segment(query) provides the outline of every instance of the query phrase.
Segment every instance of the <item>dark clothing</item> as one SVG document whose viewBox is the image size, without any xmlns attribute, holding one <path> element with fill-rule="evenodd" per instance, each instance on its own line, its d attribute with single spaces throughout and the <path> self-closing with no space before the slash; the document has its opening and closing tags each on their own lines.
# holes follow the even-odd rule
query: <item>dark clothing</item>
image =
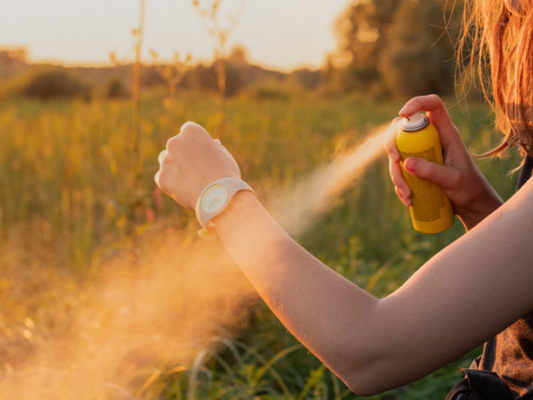
<svg viewBox="0 0 533 400">
<path fill-rule="evenodd" d="M 512 391 L 514 399 L 533 399 L 533 310 L 522 318 L 496 336 L 496 337 L 485 343 L 484 350 L 479 363 L 479 370 L 496 372 L 502 379 L 506 381 Z M 533 157 L 527 156 L 518 181 L 517 190 L 519 190 L 527 181 L 531 177 L 533 168 Z"/>
<path fill-rule="evenodd" d="M 520 175 L 517 186 L 517 191 L 524 185 L 531 176 L 532 175 L 533 165 L 533 157 L 532 157 L 528 155 L 526 158 Z"/>
<path fill-rule="evenodd" d="M 533 400 L 533 310 L 507 328 L 492 339 L 485 343 L 483 354 L 475 360 L 470 369 L 465 369 L 466 379 L 452 389 L 447 398 L 455 400 L 460 399 L 494 399 Z M 527 156 L 518 181 L 517 191 L 531 178 L 533 167 L 533 157 Z M 510 394 L 505 386 L 511 390 Z"/>
</svg>

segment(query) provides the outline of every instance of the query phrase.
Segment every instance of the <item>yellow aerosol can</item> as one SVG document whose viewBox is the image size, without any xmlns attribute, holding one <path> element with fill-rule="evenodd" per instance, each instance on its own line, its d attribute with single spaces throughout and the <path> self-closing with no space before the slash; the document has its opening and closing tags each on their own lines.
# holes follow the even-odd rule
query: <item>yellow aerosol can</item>
<svg viewBox="0 0 533 400">
<path fill-rule="evenodd" d="M 444 165 L 442 149 L 438 132 L 425 114 L 417 113 L 412 116 L 404 119 L 400 122 L 396 140 L 397 147 L 401 155 L 402 173 L 412 191 L 410 211 L 414 228 L 420 232 L 428 234 L 438 233 L 444 231 L 452 226 L 454 221 L 454 214 L 452 204 L 442 188 L 437 184 L 416 178 L 404 169 L 403 164 L 407 158 L 412 157 L 422 158 Z"/>
</svg>

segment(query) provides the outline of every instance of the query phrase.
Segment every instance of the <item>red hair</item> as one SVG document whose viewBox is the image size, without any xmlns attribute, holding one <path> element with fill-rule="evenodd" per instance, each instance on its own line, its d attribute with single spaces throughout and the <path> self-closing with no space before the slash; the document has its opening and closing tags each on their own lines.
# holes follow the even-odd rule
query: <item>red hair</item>
<svg viewBox="0 0 533 400">
<path fill-rule="evenodd" d="M 465 0 L 465 11 L 463 17 L 462 33 L 458 48 L 458 57 L 462 65 L 462 72 L 460 76 L 463 82 L 466 76 L 475 71 L 479 77 L 481 89 L 496 113 L 496 126 L 505 136 L 504 140 L 496 147 L 482 156 L 499 155 L 505 148 L 517 145 L 528 154 L 533 156 L 533 111 L 532 107 L 533 83 L 533 7 L 530 0 Z"/>
</svg>

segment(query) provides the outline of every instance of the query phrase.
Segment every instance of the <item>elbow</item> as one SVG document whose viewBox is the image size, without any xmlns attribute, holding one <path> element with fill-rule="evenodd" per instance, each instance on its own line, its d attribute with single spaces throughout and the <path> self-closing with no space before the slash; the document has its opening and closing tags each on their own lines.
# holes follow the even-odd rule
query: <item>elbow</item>
<svg viewBox="0 0 533 400">
<path fill-rule="evenodd" d="M 369 397 L 373 396 L 378 395 L 390 389 L 383 384 L 384 378 L 383 376 L 379 377 L 374 377 L 364 374 L 361 376 L 354 376 L 343 380 L 350 390 L 356 394 L 363 397 Z"/>
<path fill-rule="evenodd" d="M 364 397 L 370 397 L 378 395 L 384 392 L 384 390 L 375 390 L 375 388 L 368 387 L 362 387 L 358 386 L 352 387 L 352 385 L 348 385 L 348 387 L 351 391 L 359 396 Z"/>
<path fill-rule="evenodd" d="M 397 354 L 392 347 L 378 346 L 374 351 L 358 352 L 358 358 L 353 352 L 349 362 L 345 357 L 344 369 L 339 371 L 338 375 L 352 392 L 364 397 L 371 397 L 396 388 L 403 386 L 423 377 L 432 371 L 424 368 L 420 369 L 409 360 L 406 359 L 405 354 Z"/>
<path fill-rule="evenodd" d="M 336 342 L 335 353 L 338 357 L 332 360 L 332 366 L 338 367 L 335 371 L 352 392 L 364 397 L 371 397 L 403 385 L 410 379 L 409 365 L 404 358 L 405 353 L 403 350 L 399 351 L 397 338 L 386 333 L 383 329 L 384 323 L 380 321 L 379 315 L 373 314 L 360 329 L 346 329 L 349 335 Z"/>
<path fill-rule="evenodd" d="M 339 376 L 348 387 L 352 391 L 358 395 L 365 397 L 371 397 L 392 389 L 398 386 L 398 377 L 393 373 L 394 369 L 391 369 L 390 360 L 378 356 L 367 362 L 362 362 L 350 363 L 349 367 Z"/>
</svg>

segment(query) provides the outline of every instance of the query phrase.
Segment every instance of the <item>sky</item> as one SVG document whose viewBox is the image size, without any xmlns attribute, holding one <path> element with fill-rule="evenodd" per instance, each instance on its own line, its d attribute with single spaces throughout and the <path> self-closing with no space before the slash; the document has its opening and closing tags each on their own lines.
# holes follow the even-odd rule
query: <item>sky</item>
<svg viewBox="0 0 533 400">
<path fill-rule="evenodd" d="M 6 2 L 0 15 L 0 47 L 11 46 L 25 46 L 29 51 L 29 60 L 59 62 L 68 65 L 109 64 L 109 52 L 115 51 L 121 59 L 131 56 L 132 41 L 131 30 L 138 25 L 140 0 L 91 0 L 87 1 L 71 0 L 1 0 Z M 243 45 L 248 51 L 250 60 L 270 68 L 286 70 L 303 67 L 320 67 L 324 62 L 326 54 L 336 48 L 333 26 L 336 19 L 349 4 L 351 0 L 248 0 L 245 7 L 239 24 L 229 40 L 229 48 L 236 44 Z M 145 42 L 143 56 L 145 60 L 150 60 L 148 49 L 152 49 L 159 53 L 161 59 L 170 59 L 176 50 L 181 54 L 191 53 L 194 59 L 207 61 L 213 57 L 212 42 L 190 0 L 146 0 Z M 240 0 L 223 0 L 221 14 L 224 23 L 229 15 L 235 14 Z M 202 5 L 213 0 L 200 0 Z"/>
</svg>

